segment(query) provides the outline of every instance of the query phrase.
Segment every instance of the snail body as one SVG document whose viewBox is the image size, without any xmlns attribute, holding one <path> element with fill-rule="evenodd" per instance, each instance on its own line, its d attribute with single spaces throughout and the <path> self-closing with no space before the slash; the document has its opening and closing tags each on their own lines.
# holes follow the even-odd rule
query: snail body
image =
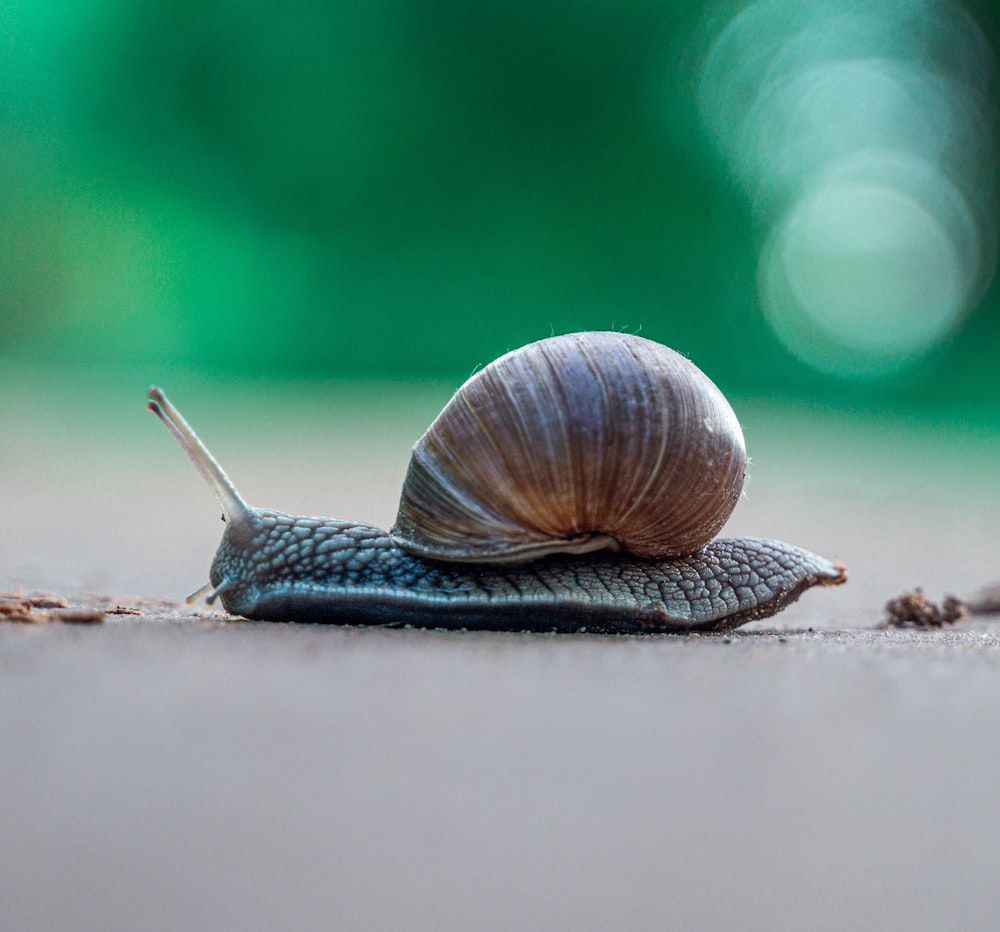
<svg viewBox="0 0 1000 932">
<path fill-rule="evenodd" d="M 779 611 L 811 586 L 843 583 L 844 566 L 782 542 L 749 538 L 712 540 L 728 518 L 742 489 L 747 460 L 738 421 L 717 387 L 684 357 L 648 340 L 619 333 L 586 333 L 550 338 L 509 353 L 470 378 L 414 447 L 396 522 L 390 532 L 357 522 L 289 515 L 247 505 L 200 439 L 158 388 L 149 391 L 150 404 L 210 484 L 222 507 L 226 528 L 210 572 L 210 601 L 218 597 L 227 611 L 252 619 L 398 626 L 624 633 L 729 629 Z"/>
</svg>

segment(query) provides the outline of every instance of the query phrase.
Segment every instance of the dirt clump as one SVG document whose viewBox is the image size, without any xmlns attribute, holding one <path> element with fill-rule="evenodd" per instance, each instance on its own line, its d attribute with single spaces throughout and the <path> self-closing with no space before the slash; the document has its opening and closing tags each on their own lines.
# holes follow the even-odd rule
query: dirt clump
<svg viewBox="0 0 1000 932">
<path fill-rule="evenodd" d="M 885 627 L 932 629 L 954 624 L 969 614 L 969 608 L 963 600 L 953 595 L 946 595 L 940 605 L 928 598 L 920 587 L 906 592 L 886 603 L 885 609 L 887 617 Z"/>
</svg>

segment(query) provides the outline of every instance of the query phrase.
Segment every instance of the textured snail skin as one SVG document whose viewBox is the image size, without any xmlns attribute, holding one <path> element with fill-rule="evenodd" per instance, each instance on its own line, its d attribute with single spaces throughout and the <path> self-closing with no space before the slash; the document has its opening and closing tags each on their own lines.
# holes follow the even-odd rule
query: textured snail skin
<svg viewBox="0 0 1000 932">
<path fill-rule="evenodd" d="M 662 632 L 723 631 L 775 614 L 814 585 L 836 585 L 846 580 L 843 566 L 782 542 L 749 538 L 715 540 L 697 554 L 669 559 L 643 560 L 626 554 L 606 553 L 551 557 L 520 565 L 451 564 L 411 556 L 395 545 L 384 531 L 366 524 L 296 516 L 252 508 L 239 521 L 229 523 L 211 569 L 211 580 L 228 612 L 257 620 L 465 629 L 641 634 Z"/>
</svg>

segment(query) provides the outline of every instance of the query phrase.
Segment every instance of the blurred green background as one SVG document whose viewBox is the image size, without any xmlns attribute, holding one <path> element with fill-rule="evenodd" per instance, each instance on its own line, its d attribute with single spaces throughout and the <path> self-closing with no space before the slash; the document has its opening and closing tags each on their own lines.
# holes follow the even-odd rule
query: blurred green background
<svg viewBox="0 0 1000 932">
<path fill-rule="evenodd" d="M 760 307 L 758 262 L 780 210 L 761 210 L 705 115 L 705 57 L 745 4 L 636 0 L 350 0 L 327 4 L 173 0 L 57 2 L 9 0 L 0 7 L 0 155 L 0 359 L 156 372 L 165 365 L 238 374 L 459 378 L 509 348 L 558 332 L 586 329 L 629 329 L 681 349 L 729 390 L 886 402 L 1000 407 L 998 287 L 991 281 L 995 120 L 978 112 L 974 172 L 956 169 L 962 194 L 973 207 L 982 267 L 954 319 L 898 364 L 857 377 L 851 366 L 816 366 L 787 348 Z M 992 109 L 996 65 L 988 53 L 970 67 L 947 59 L 948 29 L 935 37 L 925 23 L 968 24 L 951 4 L 886 3 L 871 7 L 905 30 L 917 6 L 935 15 L 917 29 L 922 68 L 973 90 Z M 994 3 L 966 5 L 986 49 L 996 49 L 1000 23 Z M 914 62 L 920 57 L 889 30 L 876 36 L 886 60 Z M 940 156 L 945 169 L 969 150 L 953 127 L 954 144 Z M 774 48 L 774 35 L 753 32 L 743 38 L 750 50 Z M 858 56 L 846 40 L 829 55 Z"/>
</svg>

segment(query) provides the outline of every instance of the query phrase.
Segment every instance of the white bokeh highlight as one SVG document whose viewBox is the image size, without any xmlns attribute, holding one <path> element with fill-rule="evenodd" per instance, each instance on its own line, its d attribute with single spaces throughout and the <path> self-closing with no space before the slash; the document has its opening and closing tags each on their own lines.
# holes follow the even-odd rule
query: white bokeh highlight
<svg viewBox="0 0 1000 932">
<path fill-rule="evenodd" d="M 816 369 L 846 378 L 888 377 L 921 360 L 952 333 L 989 284 L 994 266 L 995 115 L 989 96 L 995 76 L 994 56 L 977 25 L 960 6 L 938 0 L 903 2 L 761 0 L 733 16 L 714 32 L 700 72 L 699 110 L 733 177 L 747 197 L 762 231 L 758 278 L 760 304 L 779 341 L 794 355 Z"/>
</svg>

